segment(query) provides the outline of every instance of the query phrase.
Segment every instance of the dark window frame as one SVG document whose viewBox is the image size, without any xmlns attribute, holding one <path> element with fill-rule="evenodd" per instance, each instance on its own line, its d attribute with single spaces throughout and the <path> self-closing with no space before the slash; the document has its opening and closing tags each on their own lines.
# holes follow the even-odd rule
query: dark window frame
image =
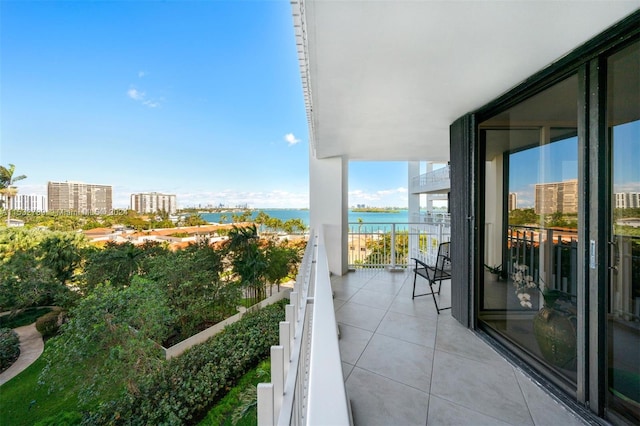
<svg viewBox="0 0 640 426">
<path fill-rule="evenodd" d="M 584 162 L 579 168 L 579 175 L 584 181 L 579 189 L 583 201 L 578 226 L 585 229 L 591 239 L 594 235 L 601 240 L 608 220 L 602 214 L 596 215 L 592 208 L 585 214 L 586 208 L 606 201 L 606 191 L 601 190 L 607 173 L 602 150 L 607 141 L 603 114 L 606 87 L 606 58 L 640 39 L 640 10 L 638 10 L 546 68 L 538 72 L 508 92 L 482 107 L 465 115 L 452 124 L 451 144 L 452 182 L 466 180 L 461 191 L 455 191 L 460 199 L 455 203 L 461 210 L 452 212 L 452 239 L 470 246 L 458 248 L 458 252 L 452 255 L 460 260 L 467 259 L 469 266 L 452 280 L 452 298 L 460 305 L 453 310 L 454 317 L 467 326 L 476 330 L 500 352 L 537 378 L 561 399 L 589 418 L 593 411 L 600 416 L 605 416 L 605 383 L 604 370 L 606 351 L 602 312 L 581 321 L 588 341 L 578 340 L 583 366 L 577 389 L 567 395 L 567 389 L 560 383 L 552 384 L 548 377 L 543 377 L 530 367 L 533 362 L 517 349 L 494 339 L 478 330 L 479 294 L 484 255 L 480 242 L 484 241 L 484 219 L 484 205 L 481 194 L 484 183 L 484 145 L 477 125 L 520 103 L 573 74 L 578 74 L 579 80 L 578 104 L 580 109 L 578 121 L 579 150 Z M 588 283 L 602 279 L 602 269 L 590 271 L 586 261 L 579 268 L 588 290 L 580 302 L 584 310 L 606 301 L 605 290 Z M 586 260 L 588 248 L 583 235 L 580 251 Z M 595 143 L 597 160 L 589 161 L 594 152 L 588 151 Z M 588 196 L 594 189 L 599 199 L 590 201 Z M 606 258 L 606 251 L 600 249 L 598 256 L 602 259 Z M 589 93 L 591 88 L 598 88 L 597 93 Z M 558 384 L 564 391 L 558 391 Z"/>
</svg>

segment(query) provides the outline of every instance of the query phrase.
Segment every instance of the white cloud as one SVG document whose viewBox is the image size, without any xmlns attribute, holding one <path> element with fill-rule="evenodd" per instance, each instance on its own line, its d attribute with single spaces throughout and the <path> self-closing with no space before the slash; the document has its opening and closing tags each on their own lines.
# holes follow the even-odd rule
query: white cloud
<svg viewBox="0 0 640 426">
<path fill-rule="evenodd" d="M 151 108 L 155 108 L 161 105 L 160 104 L 158 101 L 154 101 L 146 100 L 141 103 L 144 103 L 142 104 Z"/>
<path fill-rule="evenodd" d="M 222 191 L 210 192 L 177 193 L 177 201 L 180 207 L 197 206 L 195 207 L 217 206 L 221 204 L 228 207 L 234 207 L 240 205 L 246 205 L 251 208 L 307 208 L 309 204 L 309 198 L 308 193 L 304 193 L 292 192 L 284 190 L 273 190 L 264 192 L 260 191 L 236 191 L 227 189 Z"/>
<path fill-rule="evenodd" d="M 132 87 L 127 92 L 128 97 L 134 100 L 141 101 L 145 98 L 145 93 L 138 90 Z"/>
<path fill-rule="evenodd" d="M 372 207 L 406 207 L 408 202 L 408 189 L 401 187 L 398 188 L 373 191 L 368 191 L 357 189 L 349 191 L 349 205 L 354 206 L 359 204 L 363 204 Z"/>
<path fill-rule="evenodd" d="M 408 192 L 407 188 L 402 187 L 398 187 L 400 188 L 385 190 L 380 190 L 376 192 L 381 196 L 385 196 L 395 194 L 404 194 Z"/>
<path fill-rule="evenodd" d="M 179 208 L 194 207 L 199 208 L 216 207 L 221 204 L 227 207 L 235 207 L 241 205 L 246 205 L 251 208 L 309 208 L 309 196 L 307 192 L 294 192 L 285 190 L 257 191 L 240 191 L 229 189 L 217 191 L 200 191 L 186 192 L 176 188 L 146 188 L 141 187 L 137 188 L 121 186 L 113 186 L 113 208 L 128 208 L 131 193 L 155 191 L 172 194 L 176 194 L 177 203 Z"/>
<path fill-rule="evenodd" d="M 45 196 L 47 195 L 46 190 L 46 185 L 30 184 L 25 184 L 23 180 L 15 184 L 18 190 L 18 194 L 23 195 L 30 195 Z"/>
<path fill-rule="evenodd" d="M 293 133 L 289 133 L 284 136 L 285 141 L 287 142 L 289 146 L 291 146 L 295 145 L 300 142 L 300 139 L 297 139 L 294 135 Z"/>
<path fill-rule="evenodd" d="M 130 87 L 127 92 L 127 96 L 131 99 L 140 102 L 141 104 L 151 108 L 155 108 L 160 106 L 160 100 L 154 99 L 148 99 L 145 92 L 139 90 L 134 87 Z"/>
<path fill-rule="evenodd" d="M 145 71 L 139 71 L 138 73 L 138 77 L 141 78 L 142 78 L 148 75 L 149 73 Z"/>
</svg>

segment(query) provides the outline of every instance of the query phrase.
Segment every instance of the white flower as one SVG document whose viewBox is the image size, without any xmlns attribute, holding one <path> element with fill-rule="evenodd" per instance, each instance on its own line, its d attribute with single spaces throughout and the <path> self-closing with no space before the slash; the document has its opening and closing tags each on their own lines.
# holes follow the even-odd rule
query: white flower
<svg viewBox="0 0 640 426">
<path fill-rule="evenodd" d="M 516 296 L 522 301 L 530 301 L 531 297 L 530 294 L 526 293 L 520 293 Z"/>
<path fill-rule="evenodd" d="M 515 293 L 523 307 L 532 308 L 531 296 L 529 293 L 529 289 L 537 289 L 538 285 L 534 280 L 532 275 L 527 274 L 528 266 L 524 264 L 519 264 L 515 261 L 514 266 L 514 271 L 512 275 L 513 283 L 516 289 Z"/>
</svg>

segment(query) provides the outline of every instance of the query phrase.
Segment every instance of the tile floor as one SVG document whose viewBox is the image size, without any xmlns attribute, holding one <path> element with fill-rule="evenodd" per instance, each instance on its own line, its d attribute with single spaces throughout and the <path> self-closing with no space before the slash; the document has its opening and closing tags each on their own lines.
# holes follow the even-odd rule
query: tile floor
<svg viewBox="0 0 640 426">
<path fill-rule="evenodd" d="M 333 276 L 334 303 L 340 332 L 340 349 L 346 386 L 351 403 L 355 425 L 580 425 L 586 424 L 544 391 L 469 330 L 452 318 L 449 309 L 437 315 L 431 295 L 411 299 L 413 276 L 410 272 L 390 272 L 380 269 L 351 272 L 344 276 Z M 448 294 L 449 282 L 443 284 L 442 306 L 450 306 Z M 419 292 L 426 292 L 426 281 L 418 277 Z"/>
</svg>

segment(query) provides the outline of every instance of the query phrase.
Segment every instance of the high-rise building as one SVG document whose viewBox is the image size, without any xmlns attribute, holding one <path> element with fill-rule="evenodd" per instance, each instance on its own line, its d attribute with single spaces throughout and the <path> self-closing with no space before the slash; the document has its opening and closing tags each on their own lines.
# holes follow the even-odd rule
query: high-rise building
<svg viewBox="0 0 640 426">
<path fill-rule="evenodd" d="M 517 209 L 517 193 L 509 193 L 508 198 L 508 211 L 511 211 Z"/>
<path fill-rule="evenodd" d="M 565 180 L 567 181 L 539 184 L 535 184 L 535 214 L 551 214 L 556 212 L 567 213 L 577 213 L 578 201 L 578 179 Z"/>
<path fill-rule="evenodd" d="M 48 210 L 51 212 L 72 212 L 84 214 L 108 214 L 112 212 L 112 187 L 108 185 L 90 184 L 75 182 L 53 182 L 49 181 L 47 188 Z"/>
<path fill-rule="evenodd" d="M 130 209 L 140 213 L 150 213 L 165 212 L 171 214 L 175 214 L 177 210 L 176 199 L 176 194 L 165 194 L 154 192 L 149 193 L 140 193 L 131 195 Z"/>
<path fill-rule="evenodd" d="M 615 193 L 615 208 L 640 208 L 640 192 L 627 192 L 623 193 Z"/>
</svg>

